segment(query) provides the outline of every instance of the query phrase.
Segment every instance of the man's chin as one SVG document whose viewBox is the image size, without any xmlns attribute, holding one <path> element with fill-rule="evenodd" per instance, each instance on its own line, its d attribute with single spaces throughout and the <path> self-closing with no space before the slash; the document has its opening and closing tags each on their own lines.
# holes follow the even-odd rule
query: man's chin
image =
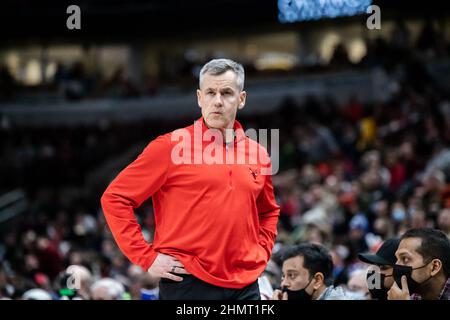
<svg viewBox="0 0 450 320">
<path fill-rule="evenodd" d="M 220 119 L 209 119 L 206 121 L 206 125 L 210 128 L 215 129 L 221 129 L 226 127 L 226 124 L 224 120 Z"/>
</svg>

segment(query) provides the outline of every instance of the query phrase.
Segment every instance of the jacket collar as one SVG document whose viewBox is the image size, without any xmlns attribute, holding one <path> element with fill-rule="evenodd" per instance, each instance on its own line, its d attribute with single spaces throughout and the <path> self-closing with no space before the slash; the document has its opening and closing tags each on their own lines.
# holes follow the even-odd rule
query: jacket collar
<svg viewBox="0 0 450 320">
<path fill-rule="evenodd" d="M 234 133 L 234 142 L 235 144 L 240 141 L 246 138 L 242 125 L 236 120 L 235 119 L 233 127 Z M 201 123 L 202 129 L 202 135 L 209 129 L 206 124 L 204 120 L 203 116 L 196 121 L 198 125 L 200 123 Z"/>
</svg>

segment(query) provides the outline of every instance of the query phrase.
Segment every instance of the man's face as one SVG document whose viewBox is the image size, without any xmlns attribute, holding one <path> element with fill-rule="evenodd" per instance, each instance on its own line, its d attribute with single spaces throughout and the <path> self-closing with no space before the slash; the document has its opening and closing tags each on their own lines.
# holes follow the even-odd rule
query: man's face
<svg viewBox="0 0 450 320">
<path fill-rule="evenodd" d="M 423 282 L 429 278 L 431 270 L 431 265 L 421 268 L 428 261 L 424 261 L 422 255 L 418 253 L 419 248 L 420 249 L 422 241 L 420 238 L 404 238 L 400 243 L 395 255 L 396 255 L 398 265 L 410 266 L 414 269 L 419 267 L 421 269 L 413 270 L 411 276 L 415 281 L 420 283 Z"/>
<path fill-rule="evenodd" d="M 310 278 L 308 270 L 303 267 L 304 260 L 302 256 L 298 256 L 288 259 L 283 263 L 282 270 L 282 279 L 281 286 L 292 291 L 296 291 L 305 288 L 308 284 L 311 279 Z M 311 294 L 313 290 L 312 285 L 306 288 L 307 293 Z"/>
<path fill-rule="evenodd" d="M 203 75 L 203 80 L 201 84 L 201 88 L 197 90 L 198 103 L 201 109 L 202 115 L 208 127 L 211 128 L 222 129 L 233 128 L 234 121 L 236 117 L 237 109 L 240 109 L 244 107 L 246 96 L 246 92 L 240 90 L 237 84 L 237 76 L 233 71 L 229 70 L 224 73 L 219 75 L 211 75 L 207 74 Z"/>
<path fill-rule="evenodd" d="M 384 280 L 384 284 L 383 284 L 385 288 L 391 288 L 391 287 L 394 283 L 393 271 L 393 267 L 389 265 L 382 265 L 378 268 L 380 268 L 380 272 L 382 275 L 383 273 L 385 277 Z"/>
<path fill-rule="evenodd" d="M 360 271 L 356 271 L 356 273 L 352 275 L 347 284 L 348 289 L 353 292 L 358 292 L 364 294 L 368 294 L 368 286 L 366 280 L 366 272 Z"/>
</svg>

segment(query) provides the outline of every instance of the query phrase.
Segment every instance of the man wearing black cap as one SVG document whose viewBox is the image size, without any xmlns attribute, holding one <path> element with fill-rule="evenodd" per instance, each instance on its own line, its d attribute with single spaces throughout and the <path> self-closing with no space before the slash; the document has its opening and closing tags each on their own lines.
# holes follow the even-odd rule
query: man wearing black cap
<svg viewBox="0 0 450 320">
<path fill-rule="evenodd" d="M 393 284 L 394 283 L 393 274 L 393 266 L 397 260 L 395 254 L 400 242 L 401 241 L 395 238 L 393 239 L 389 239 L 385 241 L 375 254 L 361 253 L 358 256 L 361 261 L 378 267 L 368 271 L 367 276 L 367 283 L 372 299 L 379 300 L 387 300 L 387 293 Z"/>
</svg>

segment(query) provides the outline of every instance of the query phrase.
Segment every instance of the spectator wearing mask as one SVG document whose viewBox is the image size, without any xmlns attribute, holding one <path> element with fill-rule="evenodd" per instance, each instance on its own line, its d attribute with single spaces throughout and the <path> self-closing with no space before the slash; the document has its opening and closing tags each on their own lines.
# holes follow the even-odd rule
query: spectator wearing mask
<svg viewBox="0 0 450 320">
<path fill-rule="evenodd" d="M 110 278 L 104 278 L 96 281 L 91 287 L 91 296 L 93 300 L 121 300 L 125 292 L 124 286 L 118 281 L 114 279 Z"/>
<path fill-rule="evenodd" d="M 343 300 L 350 299 L 341 287 L 336 287 L 331 286 L 333 265 L 331 256 L 326 249 L 322 245 L 306 243 L 286 248 L 282 255 L 282 273 L 281 290 L 275 290 L 272 299 L 275 300 Z"/>
<path fill-rule="evenodd" d="M 396 250 L 397 263 L 393 268 L 393 275 L 395 282 L 388 292 L 388 300 L 450 300 L 450 241 L 442 231 L 429 228 L 419 228 L 409 230 L 403 234 L 397 252 Z"/>
<path fill-rule="evenodd" d="M 71 299 L 84 300 L 90 300 L 90 287 L 93 282 L 93 278 L 91 272 L 85 266 L 79 265 L 70 265 L 65 271 L 62 278 L 62 287 L 59 293 L 63 297 L 70 297 Z"/>
<path fill-rule="evenodd" d="M 396 262 L 396 258 L 395 253 L 399 246 L 400 240 L 396 238 L 386 240 L 377 251 L 375 254 L 363 253 L 357 254 L 360 260 L 366 263 L 378 267 L 372 269 L 367 272 L 367 287 L 373 300 L 387 300 L 387 293 L 393 284 L 394 283 L 393 274 L 393 266 Z"/>
<path fill-rule="evenodd" d="M 351 298 L 353 300 L 367 300 L 370 295 L 367 284 L 366 280 L 367 268 L 357 269 L 352 272 L 347 283 L 347 293 Z"/>
</svg>

